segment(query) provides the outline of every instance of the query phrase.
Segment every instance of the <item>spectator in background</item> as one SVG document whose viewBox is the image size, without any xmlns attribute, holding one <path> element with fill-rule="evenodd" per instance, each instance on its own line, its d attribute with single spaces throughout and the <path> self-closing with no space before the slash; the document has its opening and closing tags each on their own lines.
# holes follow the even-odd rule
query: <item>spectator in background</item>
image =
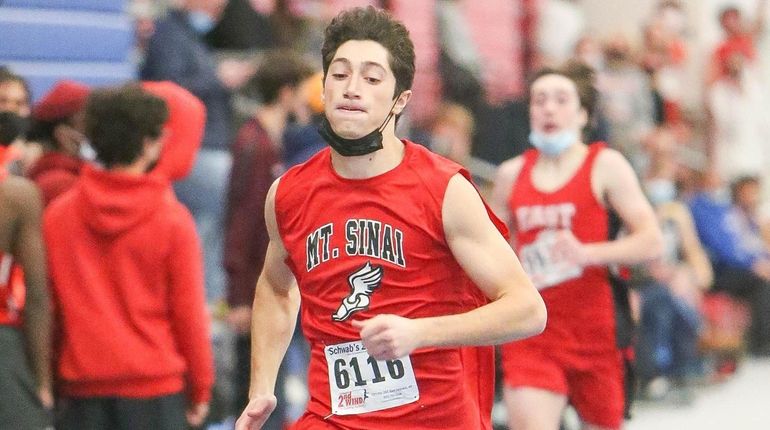
<svg viewBox="0 0 770 430">
<path fill-rule="evenodd" d="M 206 36 L 206 42 L 215 49 L 232 50 L 248 50 L 267 49 L 274 45 L 273 32 L 269 17 L 255 7 L 255 2 L 251 0 L 229 0 L 223 11 L 221 18 L 214 27 Z"/>
<path fill-rule="evenodd" d="M 218 63 L 214 55 L 206 45 L 203 38 L 216 24 L 228 0 L 182 0 L 177 7 L 169 11 L 168 15 L 156 23 L 156 29 L 148 44 L 145 61 L 140 73 L 143 80 L 170 80 L 189 90 L 205 104 L 207 115 L 203 144 L 190 177 L 174 185 L 177 196 L 191 211 L 204 246 L 205 273 L 207 298 L 210 302 L 224 299 L 226 278 L 222 264 L 223 242 L 223 222 L 227 182 L 232 161 L 229 152 L 231 120 L 230 91 L 239 87 L 246 81 L 253 71 L 249 64 L 235 60 L 224 60 Z"/>
<path fill-rule="evenodd" d="M 10 176 L 6 168 L 5 158 L 10 144 L 16 140 L 21 127 L 19 116 L 11 112 L 0 112 L 0 387 L 0 422 L 3 428 L 42 429 L 49 425 L 45 410 L 53 407 L 51 368 L 51 323 L 49 297 L 46 281 L 45 251 L 40 227 L 42 208 L 40 194 L 32 182 L 23 178 Z"/>
<path fill-rule="evenodd" d="M 309 108 L 309 116 L 307 121 L 298 119 L 286 125 L 283 137 L 283 160 L 286 169 L 306 161 L 322 149 L 326 147 L 326 143 L 320 135 L 318 129 L 321 123 L 324 108 L 323 93 L 323 72 L 319 71 L 303 81 L 301 91 L 306 97 L 307 108 Z"/>
<path fill-rule="evenodd" d="M 5 67 L 0 70 L 0 111 L 6 111 L 13 112 L 22 117 L 28 117 L 31 112 L 31 96 L 27 82 L 20 76 L 13 73 Z"/>
<path fill-rule="evenodd" d="M 466 167 L 470 160 L 472 141 L 475 130 L 475 121 L 470 111 L 460 105 L 452 103 L 443 103 L 429 126 L 429 147 L 432 151 Z"/>
<path fill-rule="evenodd" d="M 718 177 L 705 177 L 703 190 L 694 196 L 689 203 L 700 239 L 708 252 L 714 268 L 714 289 L 747 301 L 751 308 L 751 325 L 748 342 L 750 353 L 761 356 L 770 356 L 770 249 L 764 242 L 754 216 L 753 210 L 758 192 L 759 181 L 757 177 L 748 176 L 738 178 L 731 186 L 732 202 L 721 193 Z"/>
<path fill-rule="evenodd" d="M 722 9 L 719 15 L 719 22 L 725 37 L 717 46 L 712 56 L 711 65 L 707 78 L 707 83 L 712 84 L 720 78 L 730 73 L 728 66 L 729 59 L 735 52 L 739 52 L 747 61 L 754 63 L 757 56 L 756 48 L 757 40 L 764 32 L 765 22 L 764 16 L 768 0 L 758 0 L 756 16 L 753 23 L 747 24 L 742 15 L 740 9 L 732 5 Z"/>
<path fill-rule="evenodd" d="M 662 398 L 668 394 L 681 395 L 680 400 L 690 400 L 689 383 L 699 374 L 698 346 L 699 334 L 702 322 L 700 311 L 703 292 L 710 287 L 713 280 L 712 268 L 705 251 L 698 238 L 689 208 L 678 199 L 675 181 L 677 168 L 675 152 L 677 144 L 671 132 L 665 129 L 658 129 L 651 135 L 647 147 L 651 155 L 650 167 L 642 182 L 644 191 L 655 209 L 663 233 L 664 245 L 662 257 L 639 268 L 640 277 L 637 281 L 641 302 L 639 337 L 636 352 L 637 369 L 644 395 L 653 398 Z"/>
<path fill-rule="evenodd" d="M 719 77 L 707 90 L 708 135 L 706 151 L 712 173 L 719 176 L 719 180 L 729 183 L 744 175 L 758 175 L 770 181 L 770 171 L 767 167 L 770 162 L 770 124 L 767 120 L 770 116 L 770 103 L 767 99 L 765 85 L 756 67 L 752 66 L 750 59 L 741 49 L 729 49 L 724 52 L 722 60 L 723 73 Z"/>
<path fill-rule="evenodd" d="M 83 164 L 80 154 L 83 146 L 88 144 L 84 133 L 85 129 L 84 107 L 91 89 L 85 85 L 74 81 L 64 80 L 58 82 L 34 107 L 32 115 L 34 121 L 27 139 L 42 145 L 43 153 L 30 167 L 26 175 L 35 182 L 42 192 L 44 205 L 47 205 L 74 185 L 78 178 Z"/>
<path fill-rule="evenodd" d="M 60 334 L 57 361 L 57 377 L 63 401 L 58 428 L 83 430 L 111 428 L 152 429 L 175 429 L 201 425 L 207 414 L 213 377 L 212 358 L 203 289 L 200 246 L 190 214 L 172 195 L 169 182 L 180 169 L 190 169 L 189 155 L 197 150 L 204 117 L 202 104 L 178 86 L 175 91 L 149 86 L 151 92 L 134 85 L 94 91 L 86 108 L 86 132 L 104 169 L 87 164 L 77 185 L 46 209 L 43 228 L 48 249 L 49 274 L 55 299 Z M 186 145 L 163 148 L 164 143 L 180 136 L 190 136 L 190 130 L 199 130 Z M 172 116 L 168 130 L 163 128 L 172 106 L 171 114 L 184 115 L 184 124 Z M 165 101 L 153 93 L 164 95 Z"/>
<path fill-rule="evenodd" d="M 224 262 L 228 277 L 228 303 L 230 307 L 228 318 L 237 334 L 236 346 L 235 401 L 237 410 L 244 408 L 249 399 L 251 305 L 254 300 L 254 289 L 263 265 L 269 239 L 264 217 L 266 197 L 271 184 L 284 172 L 282 160 L 282 137 L 290 115 L 307 117 L 306 97 L 301 90 L 303 81 L 314 72 L 296 53 L 276 51 L 266 54 L 262 59 L 261 64 L 248 86 L 261 97 L 262 103 L 251 118 L 241 128 L 232 147 L 233 169 L 230 177 L 225 228 L 225 241 Z M 277 410 L 265 425 L 264 429 L 281 429 L 283 425 L 283 413 Z M 281 408 L 284 404 L 280 387 L 277 391 Z"/>
<path fill-rule="evenodd" d="M 678 124 L 682 119 L 681 107 L 684 94 L 685 80 L 684 64 L 687 57 L 687 50 L 684 39 L 684 23 L 686 18 L 680 2 L 667 0 L 660 3 L 650 21 L 644 28 L 643 50 L 641 56 L 641 67 L 650 75 L 654 100 L 654 118 L 656 124 Z"/>
<path fill-rule="evenodd" d="M 599 111 L 606 120 L 609 134 L 608 142 L 611 147 L 620 151 L 629 161 L 637 173 L 644 172 L 647 162 L 642 146 L 642 140 L 654 126 L 652 93 L 649 78 L 634 61 L 631 44 L 624 34 L 616 34 L 607 41 L 604 48 L 605 58 L 605 67 L 602 73 L 597 75 L 597 87 L 599 91 Z"/>
<path fill-rule="evenodd" d="M 132 0 L 129 4 L 129 9 L 133 20 L 135 40 L 135 46 L 134 55 L 137 63 L 142 63 L 144 59 L 149 42 L 155 31 L 155 24 L 160 8 L 157 1 L 153 0 Z"/>
<path fill-rule="evenodd" d="M 27 81 L 22 77 L 13 73 L 8 68 L 0 67 L 0 112 L 13 112 L 23 119 L 25 134 L 28 127 L 29 118 L 31 113 L 31 95 Z M 14 158 L 13 162 L 7 166 L 8 170 L 14 173 L 20 174 L 24 174 L 28 169 L 42 153 L 41 145 L 20 138 L 11 147 L 11 151 L 5 156 Z"/>
<path fill-rule="evenodd" d="M 575 45 L 573 56 L 573 60 L 576 60 L 590 67 L 598 74 L 605 68 L 605 59 L 603 50 L 599 43 L 590 35 L 584 35 L 580 37 Z"/>
<path fill-rule="evenodd" d="M 589 35 L 583 35 L 576 43 L 571 61 L 583 64 L 590 67 L 597 76 L 597 81 L 600 81 L 604 72 L 606 60 L 604 50 L 600 44 L 593 38 Z M 604 114 L 601 110 L 597 109 L 590 121 L 586 129 L 588 134 L 588 141 L 596 141 L 609 142 L 609 123 Z"/>
</svg>

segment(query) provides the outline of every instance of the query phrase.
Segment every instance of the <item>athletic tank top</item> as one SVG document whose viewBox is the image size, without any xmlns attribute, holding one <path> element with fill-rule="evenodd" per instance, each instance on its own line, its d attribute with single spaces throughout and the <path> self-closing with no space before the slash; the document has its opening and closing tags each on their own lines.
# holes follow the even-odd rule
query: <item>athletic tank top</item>
<svg viewBox="0 0 770 430">
<path fill-rule="evenodd" d="M 543 192 L 535 188 L 532 179 L 532 170 L 539 156 L 537 150 L 529 150 L 523 155 L 524 162 L 509 199 L 508 204 L 515 230 L 516 251 L 527 273 L 541 293 L 548 311 L 548 321 L 544 334 L 514 344 L 520 343 L 550 347 L 557 351 L 573 352 L 577 353 L 615 348 L 615 328 L 613 300 L 606 267 L 593 266 L 584 268 L 572 265 L 559 258 L 553 247 L 556 233 L 563 229 L 570 230 L 581 243 L 608 241 L 608 212 L 593 194 L 591 184 L 591 173 L 597 156 L 605 146 L 602 142 L 588 145 L 588 151 L 582 164 L 572 178 L 560 188 L 552 192 Z"/>
<path fill-rule="evenodd" d="M 470 175 L 461 166 L 431 153 L 421 146 L 404 140 L 405 150 L 403 161 L 392 170 L 372 178 L 356 180 L 342 178 L 332 169 L 330 151 L 326 148 L 305 163 L 289 170 L 280 180 L 276 196 L 276 215 L 280 235 L 289 254 L 286 262 L 297 279 L 301 296 L 301 323 L 303 331 L 311 346 L 311 356 L 308 374 L 310 395 L 308 411 L 344 429 L 489 429 L 494 381 L 493 349 L 489 347 L 433 348 L 414 351 L 405 361 L 367 362 L 366 355 L 354 355 L 361 347 L 358 332 L 351 324 L 352 319 L 365 320 L 380 314 L 393 314 L 410 318 L 418 318 L 463 313 L 487 303 L 487 299 L 469 279 L 454 258 L 444 236 L 442 217 L 443 197 L 449 181 L 455 174 Z M 387 394 L 376 393 L 378 382 L 396 385 L 392 392 L 396 403 L 413 372 L 419 398 L 406 404 L 358 414 L 345 412 L 357 407 L 366 408 L 369 402 L 388 402 Z M 501 230 L 506 229 L 487 208 L 491 218 Z"/>
<path fill-rule="evenodd" d="M 25 289 L 23 273 L 20 266 L 15 263 L 13 256 L 7 253 L 0 252 L 0 325 L 20 326 L 22 323 L 22 312 L 25 300 Z M 0 182 L 4 181 L 8 174 L 4 166 L 0 166 Z"/>
</svg>

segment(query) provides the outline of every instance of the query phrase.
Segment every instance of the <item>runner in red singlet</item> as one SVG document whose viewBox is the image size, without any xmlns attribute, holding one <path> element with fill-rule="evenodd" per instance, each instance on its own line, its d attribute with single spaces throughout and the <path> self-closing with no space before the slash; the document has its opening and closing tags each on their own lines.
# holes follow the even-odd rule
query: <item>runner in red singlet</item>
<svg viewBox="0 0 770 430">
<path fill-rule="evenodd" d="M 655 258 L 661 250 L 661 234 L 653 211 L 644 196 L 629 163 L 617 152 L 600 143 L 586 145 L 580 136 L 589 120 L 595 97 L 590 68 L 574 64 L 561 70 L 549 69 L 540 72 L 530 87 L 531 142 L 535 148 L 500 165 L 491 201 L 495 210 L 513 230 L 512 243 L 527 273 L 544 298 L 549 314 L 547 327 L 541 336 L 504 345 L 502 349 L 506 401 L 512 430 L 557 430 L 563 410 L 568 402 L 575 407 L 586 429 L 616 429 L 621 427 L 623 414 L 623 375 L 621 355 L 616 345 L 613 300 L 608 275 L 608 264 L 635 263 Z M 615 211 L 623 221 L 627 234 L 619 240 L 608 239 L 608 211 Z"/>
<path fill-rule="evenodd" d="M 289 171 L 273 185 L 267 199 L 265 216 L 271 239 L 264 267 L 256 288 L 253 315 L 252 377 L 249 403 L 236 425 L 237 430 L 258 429 L 275 406 L 274 388 L 276 374 L 292 332 L 300 301 L 302 328 L 311 345 L 309 376 L 310 399 L 307 410 L 294 429 L 414 430 L 434 428 L 462 430 L 490 429 L 493 380 L 493 350 L 489 345 L 538 334 L 545 324 L 545 306 L 500 231 L 505 229 L 488 210 L 461 167 L 395 135 L 395 116 L 402 112 L 410 98 L 414 67 L 413 45 L 404 26 L 383 12 L 369 7 L 342 12 L 327 28 L 323 52 L 325 120 L 320 131 L 331 147 Z"/>
<path fill-rule="evenodd" d="M 10 424 L 13 428 L 40 429 L 49 426 L 47 410 L 53 406 L 51 371 L 51 315 L 46 277 L 45 251 L 41 231 L 42 203 L 40 193 L 30 180 L 8 174 L 7 165 L 13 154 L 12 144 L 19 130 L 9 133 L 9 128 L 16 128 L 10 121 L 17 122 L 18 118 L 12 118 L 10 112 L 0 112 L 0 428 Z"/>
</svg>

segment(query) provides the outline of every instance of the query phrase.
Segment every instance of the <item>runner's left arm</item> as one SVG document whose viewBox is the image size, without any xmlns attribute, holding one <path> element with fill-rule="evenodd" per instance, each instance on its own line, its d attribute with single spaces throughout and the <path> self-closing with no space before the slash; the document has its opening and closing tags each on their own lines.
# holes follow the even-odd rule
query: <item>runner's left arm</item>
<svg viewBox="0 0 770 430">
<path fill-rule="evenodd" d="M 526 275 L 518 259 L 510 246 L 491 221 L 482 201 L 476 190 L 468 180 L 459 174 L 451 178 L 445 194 L 442 213 L 446 240 L 457 261 L 482 292 L 490 299 L 489 303 L 466 313 L 425 318 L 409 319 L 391 315 L 380 315 L 362 322 L 354 320 L 354 325 L 359 328 L 365 345 L 375 359 L 394 359 L 408 354 L 416 348 L 499 344 L 539 334 L 545 328 L 546 310 L 542 298 Z"/>
</svg>

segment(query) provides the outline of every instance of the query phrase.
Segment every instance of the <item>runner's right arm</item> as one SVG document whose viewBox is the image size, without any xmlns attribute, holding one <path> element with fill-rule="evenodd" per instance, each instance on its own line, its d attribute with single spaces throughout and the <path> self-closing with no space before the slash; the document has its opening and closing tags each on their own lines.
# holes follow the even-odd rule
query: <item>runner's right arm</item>
<svg viewBox="0 0 770 430">
<path fill-rule="evenodd" d="M 255 430 L 261 427 L 275 407 L 276 403 L 274 392 L 278 370 L 290 342 L 295 326 L 299 305 L 299 291 L 294 277 L 285 261 L 287 254 L 279 235 L 275 213 L 275 197 L 278 181 L 277 179 L 270 188 L 265 204 L 265 219 L 270 239 L 262 272 L 257 282 L 252 313 L 251 383 L 249 393 L 250 402 L 236 424 L 236 430 Z"/>
</svg>

